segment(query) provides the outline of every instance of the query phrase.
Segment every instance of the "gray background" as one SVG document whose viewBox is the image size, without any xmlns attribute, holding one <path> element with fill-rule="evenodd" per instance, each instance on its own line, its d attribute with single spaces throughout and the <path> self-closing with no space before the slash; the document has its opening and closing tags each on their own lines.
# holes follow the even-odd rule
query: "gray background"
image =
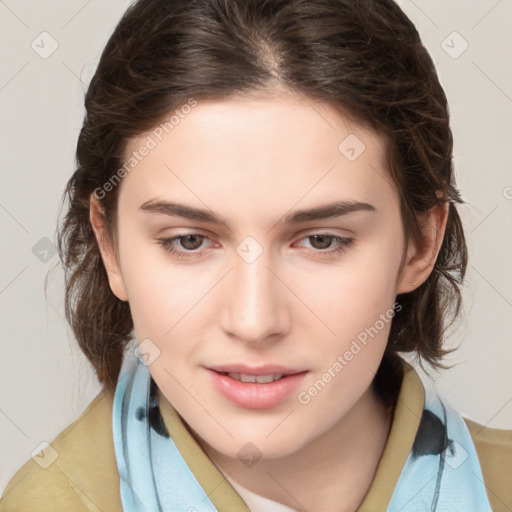
<svg viewBox="0 0 512 512">
<path fill-rule="evenodd" d="M 63 187 L 73 171 L 75 144 L 82 123 L 84 93 L 106 41 L 129 2 L 125 0 L 0 0 L 0 29 L 2 66 L 0 70 L 1 142 L 0 161 L 1 183 L 0 192 L 1 250 L 0 300 L 3 339 L 0 363 L 0 490 L 43 440 L 49 442 L 83 410 L 100 389 L 91 368 L 77 347 L 63 316 L 63 279 L 52 244 Z M 399 4 L 415 24 L 435 62 L 449 101 L 455 142 L 454 156 L 457 181 L 467 205 L 460 207 L 468 240 L 470 260 L 464 294 L 464 317 L 450 332 L 449 345 L 463 344 L 447 361 L 457 366 L 436 376 L 436 388 L 464 415 L 490 427 L 512 428 L 512 344 L 509 336 L 512 325 L 512 244 L 511 239 L 512 197 L 512 1 L 399 0 Z M 48 289 L 45 297 L 44 282 L 48 273 Z M 59 47 L 47 57 L 53 43 Z"/>
</svg>

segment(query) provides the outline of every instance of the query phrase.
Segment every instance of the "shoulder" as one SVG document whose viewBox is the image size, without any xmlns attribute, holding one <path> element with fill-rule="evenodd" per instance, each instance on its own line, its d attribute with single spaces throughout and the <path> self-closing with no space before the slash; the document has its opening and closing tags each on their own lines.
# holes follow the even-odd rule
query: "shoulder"
<svg viewBox="0 0 512 512">
<path fill-rule="evenodd" d="M 8 512 L 36 510 L 44 512 L 99 510 L 117 512 L 122 510 L 119 492 L 119 477 L 116 464 L 111 425 L 113 398 L 113 394 L 102 390 L 90 403 L 83 412 L 40 453 L 26 462 L 9 481 L 0 500 L 0 512 Z"/>
<path fill-rule="evenodd" d="M 477 423 L 469 419 L 463 418 L 466 424 L 473 440 L 480 463 L 489 499 L 494 512 L 507 511 L 512 510 L 512 430 L 490 428 Z"/>
</svg>

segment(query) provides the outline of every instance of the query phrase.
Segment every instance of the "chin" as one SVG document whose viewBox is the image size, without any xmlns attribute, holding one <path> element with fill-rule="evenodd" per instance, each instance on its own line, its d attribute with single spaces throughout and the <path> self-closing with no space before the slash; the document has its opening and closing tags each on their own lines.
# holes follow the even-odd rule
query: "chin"
<svg viewBox="0 0 512 512">
<path fill-rule="evenodd" d="M 246 433 L 236 437 L 228 444 L 223 444 L 214 448 L 222 453 L 226 456 L 239 460 L 243 462 L 247 460 L 272 459 L 279 459 L 293 454 L 299 450 L 307 443 L 307 439 L 303 438 L 297 438 L 284 431 L 279 434 L 275 432 L 266 437 L 271 430 L 266 429 L 264 433 L 259 432 L 258 435 L 252 436 Z"/>
</svg>

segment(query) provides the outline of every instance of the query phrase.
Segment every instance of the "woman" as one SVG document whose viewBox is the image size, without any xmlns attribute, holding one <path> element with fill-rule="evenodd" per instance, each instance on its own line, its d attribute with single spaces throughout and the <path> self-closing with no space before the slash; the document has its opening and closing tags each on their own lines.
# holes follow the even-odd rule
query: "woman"
<svg viewBox="0 0 512 512">
<path fill-rule="evenodd" d="M 67 186 L 69 206 L 60 234 L 60 253 L 66 272 L 67 315 L 79 343 L 104 387 L 82 415 L 14 476 L 5 491 L 0 510 L 193 510 L 259 511 L 504 510 L 512 506 L 510 483 L 512 432 L 486 428 L 462 417 L 423 385 L 414 370 L 397 353 L 410 351 L 432 366 L 441 365 L 443 337 L 450 316 L 457 317 L 467 257 L 463 228 L 455 203 L 463 203 L 454 182 L 448 106 L 432 62 L 411 22 L 392 1 L 204 0 L 193 1 L 139 0 L 127 11 L 108 42 L 86 96 L 86 115 L 77 148 L 78 167 Z"/>
</svg>

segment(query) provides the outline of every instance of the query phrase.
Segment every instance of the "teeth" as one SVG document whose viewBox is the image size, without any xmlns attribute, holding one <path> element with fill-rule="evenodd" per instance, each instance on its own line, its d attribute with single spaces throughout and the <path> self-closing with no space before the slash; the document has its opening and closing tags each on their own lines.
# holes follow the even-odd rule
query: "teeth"
<svg viewBox="0 0 512 512">
<path fill-rule="evenodd" d="M 282 378 L 284 374 L 280 374 L 260 375 L 257 376 L 253 375 L 245 374 L 230 372 L 232 373 L 228 373 L 228 376 L 234 379 L 242 382 L 261 383 L 269 383 Z"/>
</svg>

